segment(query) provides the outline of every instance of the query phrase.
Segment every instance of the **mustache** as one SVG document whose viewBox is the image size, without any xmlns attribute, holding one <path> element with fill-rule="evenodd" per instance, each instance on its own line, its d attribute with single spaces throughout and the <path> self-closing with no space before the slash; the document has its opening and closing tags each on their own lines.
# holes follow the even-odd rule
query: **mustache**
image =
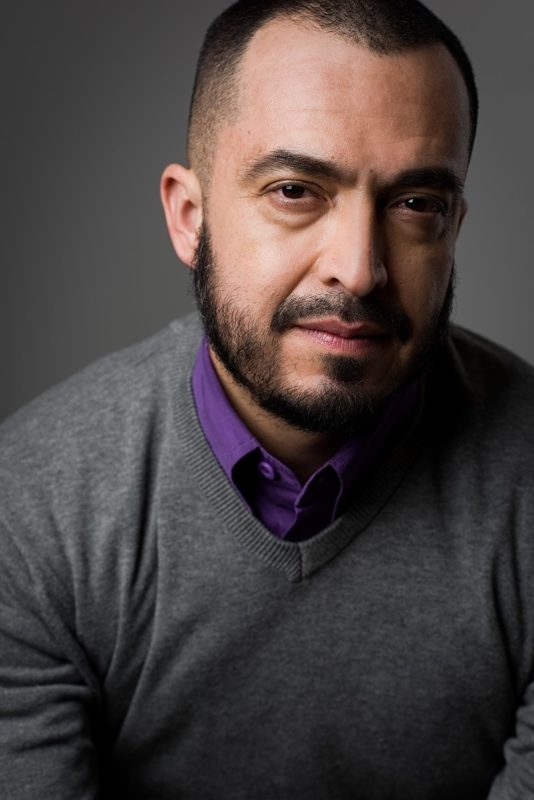
<svg viewBox="0 0 534 800">
<path fill-rule="evenodd" d="M 306 297 L 290 296 L 280 303 L 273 315 L 271 323 L 271 331 L 279 333 L 308 318 L 335 317 L 348 324 L 365 323 L 372 323 L 377 325 L 386 333 L 397 338 L 403 342 L 408 340 L 411 334 L 412 327 L 410 319 L 404 311 L 387 309 L 373 296 L 360 298 L 340 292 L 313 297 Z"/>
</svg>

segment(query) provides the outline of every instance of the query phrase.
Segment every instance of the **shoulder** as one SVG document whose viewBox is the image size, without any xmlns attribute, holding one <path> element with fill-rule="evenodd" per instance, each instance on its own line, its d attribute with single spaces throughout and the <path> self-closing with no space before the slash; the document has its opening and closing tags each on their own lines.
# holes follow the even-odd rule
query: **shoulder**
<svg viewBox="0 0 534 800">
<path fill-rule="evenodd" d="M 480 335 L 454 324 L 451 328 L 451 349 L 457 362 L 461 367 L 464 373 L 464 377 L 470 377 L 472 387 L 501 386 L 505 380 L 507 388 L 515 391 L 531 393 L 534 389 L 534 366 L 519 357 L 507 349 L 495 343 Z"/>
<path fill-rule="evenodd" d="M 521 427 L 525 431 L 534 431 L 534 367 L 505 348 L 479 335 L 458 326 L 453 326 L 450 340 L 449 363 L 470 399 L 472 407 L 476 414 L 505 426 Z"/>
<path fill-rule="evenodd" d="M 21 493 L 26 493 L 25 510 L 30 513 L 55 502 L 57 513 L 74 500 L 78 508 L 82 503 L 82 497 L 100 501 L 127 484 L 133 485 L 150 448 L 165 438 L 165 428 L 169 426 L 169 409 L 188 382 L 195 355 L 202 336 L 201 324 L 195 314 L 174 322 L 161 332 L 140 343 L 106 356 L 42 395 L 7 419 L 0 427 L 0 513 L 7 514 L 10 508 L 22 509 Z"/>
<path fill-rule="evenodd" d="M 197 317 L 189 317 L 136 345 L 105 357 L 47 392 L 6 420 L 0 427 L 0 549 L 4 557 L 0 577 L 0 601 L 16 608 L 18 613 L 42 618 L 65 652 L 74 653 L 73 660 L 80 665 L 84 661 L 70 633 L 74 630 L 103 673 L 113 648 L 122 606 L 147 609 L 147 575 L 154 573 L 157 534 L 151 514 L 159 479 L 159 467 L 173 427 L 173 409 L 187 383 L 202 333 Z"/>
<path fill-rule="evenodd" d="M 0 427 L 0 450 L 2 461 L 17 455 L 23 458 L 26 447 L 34 453 L 41 447 L 66 446 L 79 436 L 100 437 L 104 431 L 111 437 L 116 426 L 127 424 L 154 412 L 155 406 L 164 401 L 173 384 L 189 374 L 202 334 L 200 324 L 195 314 L 171 323 L 168 327 L 142 342 L 105 356 L 41 395 L 5 420 Z"/>
<path fill-rule="evenodd" d="M 451 333 L 447 347 L 430 372 L 427 384 L 432 425 L 438 436 L 453 444 L 475 448 L 486 458 L 491 452 L 493 467 L 496 459 L 505 464 L 507 458 L 534 461 L 534 367 L 505 348 L 479 335 L 458 326 L 451 326 Z"/>
</svg>

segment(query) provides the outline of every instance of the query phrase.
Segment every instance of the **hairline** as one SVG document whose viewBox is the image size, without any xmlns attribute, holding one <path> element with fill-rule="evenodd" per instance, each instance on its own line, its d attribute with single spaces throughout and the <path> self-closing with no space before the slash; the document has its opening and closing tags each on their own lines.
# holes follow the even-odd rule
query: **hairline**
<svg viewBox="0 0 534 800">
<path fill-rule="evenodd" d="M 338 37 L 379 56 L 392 56 L 440 47 L 448 53 L 462 80 L 467 96 L 469 112 L 469 158 L 471 157 L 476 129 L 476 123 L 473 118 L 473 101 L 470 87 L 456 56 L 446 42 L 437 36 L 424 43 L 390 45 L 386 47 L 374 46 L 370 37 L 340 26 L 339 28 L 323 24 L 311 10 L 304 9 L 298 10 L 273 9 L 273 13 L 261 22 L 244 42 L 233 58 L 226 74 L 227 87 L 216 93 L 221 103 L 217 106 L 222 112 L 217 121 L 212 123 L 212 129 L 203 134 L 200 148 L 192 141 L 197 123 L 197 109 L 194 95 L 190 113 L 187 141 L 187 156 L 190 165 L 204 185 L 205 193 L 208 189 L 211 181 L 214 154 L 216 150 L 218 136 L 222 127 L 236 121 L 239 116 L 240 79 L 244 62 L 258 34 L 270 24 L 280 21 L 289 21 L 304 27 Z M 195 153 L 199 149 L 205 162 L 202 167 L 196 164 L 197 160 Z"/>
</svg>

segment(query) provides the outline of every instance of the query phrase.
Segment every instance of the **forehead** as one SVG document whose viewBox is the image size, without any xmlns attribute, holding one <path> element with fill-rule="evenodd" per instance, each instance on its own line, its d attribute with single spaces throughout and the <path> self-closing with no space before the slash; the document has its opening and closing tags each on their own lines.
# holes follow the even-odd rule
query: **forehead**
<svg viewBox="0 0 534 800">
<path fill-rule="evenodd" d="M 441 44 L 395 54 L 379 55 L 339 35 L 324 31 L 302 21 L 276 20 L 268 23 L 257 32 L 243 57 L 238 76 L 238 105 L 236 117 L 221 127 L 215 152 L 214 169 L 224 161 L 227 168 L 247 158 L 259 157 L 273 149 L 295 150 L 342 163 L 350 169 L 363 161 L 377 170 L 387 170 L 389 161 L 394 157 L 417 161 L 437 161 L 465 173 L 468 160 L 469 124 L 469 99 L 461 73 L 447 50 Z"/>
</svg>

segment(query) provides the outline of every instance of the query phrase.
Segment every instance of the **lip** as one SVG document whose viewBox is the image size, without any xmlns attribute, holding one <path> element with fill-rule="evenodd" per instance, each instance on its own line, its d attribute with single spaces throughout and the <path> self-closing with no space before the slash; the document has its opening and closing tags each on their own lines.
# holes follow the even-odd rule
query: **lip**
<svg viewBox="0 0 534 800">
<path fill-rule="evenodd" d="M 350 324 L 334 318 L 329 319 L 303 320 L 295 325 L 294 330 L 316 346 L 335 354 L 356 358 L 366 358 L 372 355 L 377 355 L 390 340 L 391 336 L 379 326 L 368 322 L 354 323 Z"/>
<path fill-rule="evenodd" d="M 334 318 L 329 319 L 304 320 L 296 325 L 296 327 L 312 332 L 322 333 L 334 337 L 345 339 L 355 339 L 382 338 L 388 336 L 386 332 L 378 326 L 368 322 L 356 323 L 347 323 Z"/>
</svg>

